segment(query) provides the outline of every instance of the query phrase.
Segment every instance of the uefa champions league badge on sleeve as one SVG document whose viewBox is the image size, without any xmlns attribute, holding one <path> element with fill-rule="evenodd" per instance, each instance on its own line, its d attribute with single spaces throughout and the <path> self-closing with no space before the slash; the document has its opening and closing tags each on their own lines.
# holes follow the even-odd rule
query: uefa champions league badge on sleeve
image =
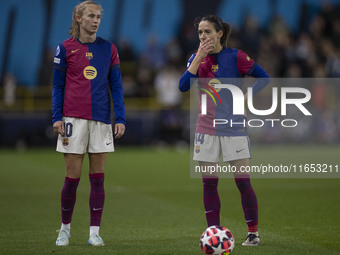
<svg viewBox="0 0 340 255">
<path fill-rule="evenodd" d="M 54 63 L 59 64 L 60 64 L 60 58 L 54 57 Z"/>
<path fill-rule="evenodd" d="M 54 59 L 54 63 L 59 64 L 60 64 L 60 58 L 57 58 L 57 57 L 60 53 L 60 48 L 58 45 L 57 47 Z"/>
<path fill-rule="evenodd" d="M 60 53 L 60 47 L 58 45 L 56 51 L 55 56 L 58 56 Z"/>
</svg>

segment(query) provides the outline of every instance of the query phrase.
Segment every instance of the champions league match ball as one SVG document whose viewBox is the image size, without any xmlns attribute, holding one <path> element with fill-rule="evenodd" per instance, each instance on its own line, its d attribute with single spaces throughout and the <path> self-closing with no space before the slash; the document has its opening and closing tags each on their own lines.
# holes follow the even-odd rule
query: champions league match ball
<svg viewBox="0 0 340 255">
<path fill-rule="evenodd" d="M 200 240 L 200 246 L 202 250 L 205 254 L 222 255 L 227 255 L 231 253 L 234 247 L 234 242 L 235 244 L 234 238 L 231 232 L 227 228 L 220 226 L 209 226 L 202 234 Z"/>
</svg>

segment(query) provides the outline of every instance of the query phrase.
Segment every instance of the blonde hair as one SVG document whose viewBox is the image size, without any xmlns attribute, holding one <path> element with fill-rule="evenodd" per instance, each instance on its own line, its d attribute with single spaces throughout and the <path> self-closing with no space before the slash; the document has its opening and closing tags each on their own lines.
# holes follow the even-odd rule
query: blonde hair
<svg viewBox="0 0 340 255">
<path fill-rule="evenodd" d="M 103 10 L 103 8 L 97 3 L 91 0 L 87 0 L 80 3 L 74 7 L 72 15 L 72 25 L 70 28 L 70 30 L 69 35 L 70 35 L 74 38 L 79 38 L 80 32 L 80 26 L 76 19 L 76 15 L 77 16 L 83 17 L 82 16 L 86 7 L 92 4 L 96 6 L 100 9 L 101 13 Z"/>
</svg>

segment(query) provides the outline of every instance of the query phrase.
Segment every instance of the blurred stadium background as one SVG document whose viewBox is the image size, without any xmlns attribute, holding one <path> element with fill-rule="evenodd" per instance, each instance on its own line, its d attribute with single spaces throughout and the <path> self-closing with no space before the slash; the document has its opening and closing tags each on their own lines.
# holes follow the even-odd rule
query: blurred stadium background
<svg viewBox="0 0 340 255">
<path fill-rule="evenodd" d="M 120 56 L 127 113 L 127 126 L 126 135 L 118 143 L 127 145 L 168 144 L 189 144 L 188 95 L 178 92 L 178 81 L 186 66 L 186 62 L 190 55 L 198 46 L 197 34 L 193 27 L 193 19 L 197 16 L 207 14 L 216 14 L 232 24 L 233 28 L 229 46 L 239 48 L 246 52 L 268 71 L 271 77 L 325 77 L 336 78 L 340 76 L 340 0 L 260 0 L 256 1 L 244 0 L 214 0 L 208 2 L 204 0 L 102 0 L 98 2 L 104 7 L 104 15 L 98 35 L 110 40 L 117 45 Z M 75 0 L 1 0 L 0 35 L 0 146 L 22 148 L 41 146 L 54 147 L 56 138 L 51 129 L 51 99 L 53 64 L 53 58 L 56 46 L 68 37 L 67 33 L 70 26 L 72 9 L 79 2 Z M 313 133 L 303 139 L 319 143 L 337 143 L 340 128 L 339 103 L 334 96 L 339 95 L 339 88 L 332 90 L 325 86 L 315 86 L 312 102 L 320 114 L 313 116 L 321 134 Z M 265 135 L 265 130 L 256 134 L 260 142 L 272 142 Z M 294 142 L 295 137 L 275 137 L 275 142 Z"/>
<path fill-rule="evenodd" d="M 193 27 L 193 18 L 206 14 L 217 14 L 234 27 L 228 46 L 242 49 L 264 67 L 273 78 L 307 78 L 324 77 L 335 78 L 331 87 L 321 83 L 313 87 L 311 105 L 313 112 L 312 120 L 301 122 L 303 128 L 294 133 L 283 133 L 273 129 L 258 129 L 252 134 L 251 141 L 257 148 L 252 151 L 254 166 L 269 162 L 276 165 L 311 163 L 339 164 L 338 149 L 340 125 L 340 88 L 337 83 L 340 73 L 340 0 L 147 0 L 100 0 L 105 12 L 98 35 L 114 42 L 119 50 L 127 114 L 127 127 L 125 136 L 118 140 L 117 152 L 108 157 L 105 188 L 107 193 L 101 234 L 107 245 L 98 253 L 116 254 L 201 254 L 198 244 L 200 235 L 206 226 L 203 210 L 201 179 L 189 179 L 190 94 L 179 94 L 178 81 L 186 66 L 187 59 L 198 46 L 197 34 Z M 61 154 L 54 151 L 56 136 L 52 133 L 51 108 L 53 57 L 57 45 L 68 37 L 72 10 L 79 0 L 0 0 L 0 174 L 0 254 L 97 254 L 99 250 L 85 246 L 88 235 L 88 201 L 89 187 L 87 178 L 88 160 L 84 160 L 83 176 L 77 192 L 77 202 L 72 229 L 72 246 L 57 250 L 54 244 L 60 217 L 60 193 L 64 176 L 64 163 Z M 246 230 L 238 191 L 232 179 L 221 179 L 219 187 L 222 209 L 222 224 L 230 228 L 236 239 L 235 255 L 259 254 L 263 255 L 282 254 L 339 254 L 340 247 L 338 239 L 340 200 L 339 179 L 264 179 L 254 178 L 252 182 L 258 195 L 262 245 L 253 250 L 241 246 Z M 146 150 L 145 145 L 175 145 L 180 151 L 170 146 L 151 147 Z"/>
</svg>

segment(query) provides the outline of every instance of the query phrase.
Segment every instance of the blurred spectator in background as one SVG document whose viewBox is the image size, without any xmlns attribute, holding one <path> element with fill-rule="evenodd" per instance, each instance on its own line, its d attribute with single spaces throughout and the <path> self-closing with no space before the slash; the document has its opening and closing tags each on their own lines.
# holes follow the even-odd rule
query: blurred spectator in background
<svg viewBox="0 0 340 255">
<path fill-rule="evenodd" d="M 340 46 L 340 18 L 337 18 L 334 22 L 333 26 L 333 30 L 331 34 L 331 39 L 335 47 L 339 48 Z"/>
<path fill-rule="evenodd" d="M 120 61 L 121 70 L 122 74 L 122 82 L 124 86 L 124 96 L 130 97 L 134 97 L 138 96 L 138 89 L 136 80 L 135 75 L 136 77 L 137 67 L 137 56 L 132 47 L 130 40 L 127 38 L 123 38 L 119 40 L 118 45 Z"/>
<path fill-rule="evenodd" d="M 154 70 L 158 70 L 164 66 L 165 62 L 165 58 L 163 46 L 159 43 L 158 38 L 156 34 L 149 34 L 148 39 L 147 47 L 146 48 L 141 54 L 141 64 L 149 66 L 150 68 Z"/>
<path fill-rule="evenodd" d="M 260 43 L 260 38 L 259 33 L 260 35 L 258 20 L 254 17 L 250 15 L 245 18 L 244 23 L 241 29 L 240 34 L 240 41 L 244 48 L 247 49 L 247 53 L 254 58 L 257 58 L 258 56 L 259 47 Z"/>
<path fill-rule="evenodd" d="M 170 64 L 172 64 L 178 66 L 182 64 L 183 54 L 183 52 L 178 40 L 174 39 L 168 42 L 165 46 L 166 62 Z"/>
<path fill-rule="evenodd" d="M 181 74 L 177 68 L 174 65 L 168 64 L 156 75 L 155 79 L 155 83 L 156 97 L 158 102 L 165 108 L 171 108 L 179 106 L 181 102 L 182 95 L 176 86 L 181 76 Z"/>
<path fill-rule="evenodd" d="M 331 111 L 326 111 L 321 114 L 317 116 L 316 127 L 316 134 L 317 142 L 322 143 L 334 144 L 338 141 L 337 136 L 337 132 L 336 123 L 334 115 Z"/>
<path fill-rule="evenodd" d="M 43 60 L 42 60 L 40 69 L 39 70 L 38 85 L 41 86 L 52 86 L 53 80 L 53 62 L 55 51 L 56 50 L 49 49 L 45 49 L 43 56 Z"/>
<path fill-rule="evenodd" d="M 195 49 L 199 43 L 199 41 L 197 38 L 197 31 L 193 28 L 192 23 L 192 21 L 184 21 L 182 25 L 181 26 L 178 37 L 179 43 L 183 51 L 183 56 L 184 58 L 182 63 L 184 63 L 188 60 L 191 55 L 192 51 L 192 49 Z"/>
<path fill-rule="evenodd" d="M 17 82 L 15 77 L 13 74 L 7 73 L 4 78 L 4 102 L 6 106 L 12 106 L 15 104 L 16 96 L 15 98 L 15 93 L 17 85 Z"/>
<path fill-rule="evenodd" d="M 143 97 L 149 97 L 153 95 L 154 88 L 153 84 L 154 78 L 154 73 L 153 69 L 141 64 L 141 65 L 138 66 L 137 73 L 137 78 L 138 96 Z"/>
<path fill-rule="evenodd" d="M 120 51 L 119 57 L 120 57 L 121 62 L 132 62 L 136 60 L 136 56 L 131 44 L 130 40 L 127 38 L 121 38 L 118 43 L 118 47 Z"/>
<path fill-rule="evenodd" d="M 182 95 L 178 89 L 178 82 L 181 76 L 180 72 L 173 64 L 169 64 L 157 73 L 155 80 L 155 84 L 156 98 L 162 109 L 160 113 L 160 126 L 161 136 L 162 140 L 170 144 L 174 144 L 181 139 L 182 129 L 182 121 L 180 107 Z"/>
<path fill-rule="evenodd" d="M 311 91 L 312 97 L 312 101 L 313 105 L 320 114 L 321 111 L 321 113 L 325 111 L 327 108 L 327 100 L 329 100 L 329 95 L 327 86 L 328 85 L 321 81 L 320 82 L 316 82 L 313 86 Z"/>
<path fill-rule="evenodd" d="M 333 50 L 335 51 L 327 57 L 326 65 L 326 69 L 327 73 L 330 77 L 335 77 L 339 78 L 340 76 L 340 49 L 338 48 Z"/>
<path fill-rule="evenodd" d="M 296 63 L 291 63 L 286 70 L 285 75 L 284 73 L 285 77 L 290 78 L 297 78 L 302 77 L 302 71 L 300 65 Z"/>
</svg>

